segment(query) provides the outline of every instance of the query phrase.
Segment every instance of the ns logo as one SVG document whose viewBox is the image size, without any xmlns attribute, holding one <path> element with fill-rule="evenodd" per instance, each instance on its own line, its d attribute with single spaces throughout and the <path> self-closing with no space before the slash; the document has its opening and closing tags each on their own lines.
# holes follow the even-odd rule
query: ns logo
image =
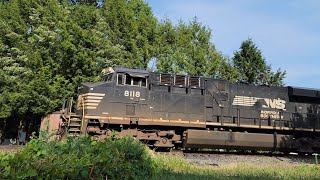
<svg viewBox="0 0 320 180">
<path fill-rule="evenodd" d="M 263 99 L 265 103 L 265 104 L 262 105 L 262 107 L 266 108 L 270 108 L 282 110 L 285 110 L 285 103 L 286 103 L 285 101 L 278 98 L 279 99 Z"/>
<path fill-rule="evenodd" d="M 256 97 L 240 96 L 235 96 L 233 101 L 232 105 L 245 106 L 252 107 L 254 106 L 259 102 L 263 108 L 269 108 L 274 109 L 285 110 L 286 106 L 286 101 L 279 98 L 277 99 L 273 99 Z"/>
</svg>

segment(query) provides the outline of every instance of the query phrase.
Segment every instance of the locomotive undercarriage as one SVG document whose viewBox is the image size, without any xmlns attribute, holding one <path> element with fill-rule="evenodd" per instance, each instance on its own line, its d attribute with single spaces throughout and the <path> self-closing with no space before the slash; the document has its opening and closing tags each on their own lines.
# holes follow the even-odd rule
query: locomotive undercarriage
<svg viewBox="0 0 320 180">
<path fill-rule="evenodd" d="M 151 148 L 166 148 L 170 149 L 174 147 L 181 147 L 182 142 L 181 140 L 182 138 L 179 132 L 175 128 L 170 129 L 166 129 L 157 127 L 139 126 L 136 124 L 127 125 L 117 124 L 111 124 L 101 123 L 97 120 L 89 120 L 89 122 L 85 134 L 90 135 L 93 139 L 98 140 L 112 137 L 113 136 L 123 137 L 127 136 L 131 136 L 137 139 L 145 144 Z"/>
<path fill-rule="evenodd" d="M 273 131 L 269 129 L 262 129 L 246 128 L 219 126 L 208 126 L 205 128 L 200 128 L 175 126 L 139 125 L 139 121 L 132 121 L 128 124 L 115 123 L 111 124 L 108 121 L 96 119 L 83 119 L 83 124 L 81 127 L 81 117 L 72 117 L 67 132 L 70 134 L 78 134 L 89 135 L 96 140 L 108 138 L 113 136 L 124 137 L 129 135 L 144 143 L 152 149 L 161 149 L 170 150 L 174 148 L 177 149 L 198 149 L 205 148 L 235 150 L 255 150 L 278 151 L 286 153 L 292 152 L 303 153 L 309 153 L 320 152 L 320 136 L 316 132 L 282 131 Z"/>
</svg>

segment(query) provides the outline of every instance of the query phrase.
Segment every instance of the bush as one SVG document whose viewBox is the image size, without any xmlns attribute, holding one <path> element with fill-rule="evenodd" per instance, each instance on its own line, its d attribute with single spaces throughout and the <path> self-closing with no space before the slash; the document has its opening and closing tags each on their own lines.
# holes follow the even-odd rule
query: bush
<svg viewBox="0 0 320 180">
<path fill-rule="evenodd" d="M 0 160 L 0 179 L 106 179 L 106 175 L 110 179 L 134 179 L 149 178 L 153 173 L 155 168 L 153 165 L 152 160 L 145 146 L 131 137 L 106 139 L 101 141 L 93 141 L 88 137 L 68 137 L 66 141 L 61 142 L 57 141 L 47 141 L 47 138 L 40 137 L 33 139 L 23 148 L 16 153 L 12 154 L 1 155 Z"/>
</svg>

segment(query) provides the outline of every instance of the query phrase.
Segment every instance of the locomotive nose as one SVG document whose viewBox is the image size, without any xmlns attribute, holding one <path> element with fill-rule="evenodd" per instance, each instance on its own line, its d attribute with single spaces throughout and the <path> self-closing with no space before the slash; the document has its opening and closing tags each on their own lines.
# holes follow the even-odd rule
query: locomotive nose
<svg viewBox="0 0 320 180">
<path fill-rule="evenodd" d="M 86 110 L 92 109 L 96 109 L 101 101 L 105 95 L 104 93 L 84 93 L 86 94 L 79 95 L 78 98 L 77 108 L 78 110 L 83 109 L 88 109 Z"/>
</svg>

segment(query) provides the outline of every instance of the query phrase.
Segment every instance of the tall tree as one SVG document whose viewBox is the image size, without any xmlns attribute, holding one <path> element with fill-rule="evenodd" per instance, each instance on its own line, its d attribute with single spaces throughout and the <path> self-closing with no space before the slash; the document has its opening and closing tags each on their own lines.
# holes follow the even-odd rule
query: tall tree
<svg viewBox="0 0 320 180">
<path fill-rule="evenodd" d="M 61 106 L 63 98 L 74 95 L 79 82 L 88 80 L 92 80 L 97 76 L 96 65 L 94 58 L 93 45 L 92 41 L 94 37 L 91 30 L 95 22 L 95 8 L 93 12 L 90 6 L 85 9 L 60 6 L 56 0 L 40 1 L 42 0 L 14 0 L 0 4 L 0 42 L 0 72 L 1 76 L 0 81 L 0 119 L 16 120 L 25 124 L 38 120 L 44 115 L 58 109 Z M 73 14 L 81 14 L 81 21 L 76 20 Z M 6 12 L 10 12 L 10 16 Z"/>
<path fill-rule="evenodd" d="M 164 20 L 158 24 L 156 34 L 156 42 L 154 47 L 156 52 L 155 55 L 155 59 L 156 69 L 160 72 L 173 73 L 177 71 L 175 66 L 176 62 L 173 56 L 176 50 L 177 37 L 176 33 L 176 29 L 170 20 L 166 19 Z"/>
<path fill-rule="evenodd" d="M 59 109 L 64 97 L 75 96 L 79 82 L 97 80 L 101 69 L 113 65 L 125 65 L 131 67 L 146 67 L 149 60 L 153 55 L 154 32 L 157 22 L 149 6 L 142 0 L 121 1 L 110 0 L 105 3 L 103 8 L 97 8 L 93 1 L 73 1 L 78 3 L 73 4 L 65 0 L 13 0 L 0 3 L 0 119 L 16 119 L 26 122 L 32 119 L 38 119 L 43 115 Z"/>
<path fill-rule="evenodd" d="M 211 30 L 204 26 L 203 27 L 199 21 L 195 17 L 190 23 L 186 23 L 181 21 L 175 26 L 168 20 L 163 21 L 158 25 L 157 30 L 157 38 L 156 53 L 155 60 L 156 58 L 157 69 L 161 72 L 169 72 L 192 75 L 192 76 L 196 75 L 201 76 L 222 78 L 219 67 L 225 60 L 223 56 L 216 50 L 214 45 L 210 42 L 211 36 Z M 229 64 L 225 64 L 226 66 Z"/>
<path fill-rule="evenodd" d="M 127 52 L 125 56 L 120 65 L 131 67 L 137 67 L 146 68 L 149 61 L 154 53 L 154 48 L 153 48 L 155 36 L 155 30 L 157 22 L 156 18 L 153 15 L 151 8 L 142 0 L 106 0 L 102 9 L 101 7 L 102 14 L 108 24 L 110 28 L 109 34 L 107 34 L 113 45 L 123 48 Z"/>
<path fill-rule="evenodd" d="M 266 63 L 266 59 L 262 56 L 262 52 L 258 48 L 253 42 L 251 38 L 247 40 L 243 41 L 241 45 L 240 50 L 234 53 L 233 62 L 234 66 L 239 72 L 239 81 L 242 82 L 257 85 L 272 85 L 279 86 L 283 85 L 283 79 L 285 78 L 286 72 L 279 69 L 274 73 L 271 69 L 271 65 Z"/>
</svg>

